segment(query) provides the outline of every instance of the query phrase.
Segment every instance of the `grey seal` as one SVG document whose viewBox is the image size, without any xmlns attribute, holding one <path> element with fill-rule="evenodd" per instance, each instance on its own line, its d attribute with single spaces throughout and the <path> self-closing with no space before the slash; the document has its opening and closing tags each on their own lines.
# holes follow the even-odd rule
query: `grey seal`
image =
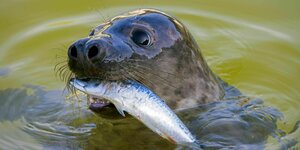
<svg viewBox="0 0 300 150">
<path fill-rule="evenodd" d="M 200 51 L 199 47 L 186 27 L 177 19 L 163 12 L 152 9 L 138 9 L 115 17 L 110 20 L 95 27 L 87 37 L 80 39 L 72 44 L 69 48 L 68 53 L 68 65 L 73 74 L 73 77 L 81 79 L 91 79 L 96 78 L 104 80 L 125 80 L 127 79 L 134 80 L 144 85 L 153 91 L 164 100 L 173 109 L 178 109 L 194 107 L 206 103 L 220 100 L 224 95 L 224 90 L 220 80 L 211 70 L 207 64 Z M 104 100 L 96 100 L 90 97 L 90 107 L 94 110 L 99 110 L 112 105 Z"/>
</svg>

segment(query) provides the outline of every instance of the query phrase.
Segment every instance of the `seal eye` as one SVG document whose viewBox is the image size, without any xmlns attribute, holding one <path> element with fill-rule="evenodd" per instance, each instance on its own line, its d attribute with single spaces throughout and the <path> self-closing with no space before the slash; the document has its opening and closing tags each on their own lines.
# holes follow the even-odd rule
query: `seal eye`
<svg viewBox="0 0 300 150">
<path fill-rule="evenodd" d="M 137 30 L 132 32 L 132 36 L 131 38 L 137 45 L 144 46 L 149 46 L 150 44 L 150 38 L 149 34 L 141 30 Z"/>
</svg>

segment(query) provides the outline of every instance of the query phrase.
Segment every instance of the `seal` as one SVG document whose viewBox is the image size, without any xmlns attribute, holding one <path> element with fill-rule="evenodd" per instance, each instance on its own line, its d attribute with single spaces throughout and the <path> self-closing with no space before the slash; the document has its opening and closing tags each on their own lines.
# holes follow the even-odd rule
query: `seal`
<svg viewBox="0 0 300 150">
<path fill-rule="evenodd" d="M 70 46 L 68 52 L 68 65 L 75 78 L 84 79 L 120 80 L 126 80 L 128 79 L 136 81 L 144 85 L 150 89 L 160 97 L 165 100 L 168 106 L 173 109 L 179 109 L 193 107 L 206 103 L 220 100 L 224 95 L 224 90 L 220 80 L 211 70 L 203 57 L 197 44 L 188 30 L 179 20 L 163 12 L 153 9 L 138 9 L 115 17 L 108 21 L 94 28 L 88 36 L 77 41 Z M 90 97 L 90 108 L 96 111 L 112 105 L 107 100 Z"/>
</svg>

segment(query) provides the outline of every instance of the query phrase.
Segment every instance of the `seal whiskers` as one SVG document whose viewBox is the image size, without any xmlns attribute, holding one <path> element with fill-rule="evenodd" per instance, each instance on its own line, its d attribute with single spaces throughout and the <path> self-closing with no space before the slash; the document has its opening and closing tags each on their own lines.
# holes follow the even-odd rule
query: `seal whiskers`
<svg viewBox="0 0 300 150">
<path fill-rule="evenodd" d="M 137 74 L 145 79 L 146 78 L 142 76 L 149 74 L 150 74 L 157 77 L 152 79 L 155 80 L 156 80 L 161 83 L 167 86 L 168 87 L 173 88 L 177 88 L 173 86 L 169 81 L 157 74 L 156 74 L 152 72 L 154 71 L 149 68 L 145 69 L 145 67 L 140 67 L 140 66 L 136 64 L 133 64 L 129 65 L 129 67 L 133 73 L 134 72 L 136 74 Z M 145 80 L 145 81 L 150 82 L 150 81 Z M 152 85 L 154 85 L 153 82 Z"/>
</svg>

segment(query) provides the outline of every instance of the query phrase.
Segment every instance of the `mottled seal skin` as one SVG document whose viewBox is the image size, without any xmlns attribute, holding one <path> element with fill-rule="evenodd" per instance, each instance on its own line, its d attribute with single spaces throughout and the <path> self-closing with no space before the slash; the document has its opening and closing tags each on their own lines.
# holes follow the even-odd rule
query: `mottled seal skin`
<svg viewBox="0 0 300 150">
<path fill-rule="evenodd" d="M 129 79 L 138 81 L 148 87 L 164 100 L 173 109 L 177 109 L 193 107 L 197 106 L 201 104 L 219 100 L 224 96 L 224 90 L 221 85 L 220 81 L 213 73 L 208 66 L 200 51 L 199 47 L 185 26 L 175 18 L 160 11 L 152 9 L 139 9 L 115 17 L 93 29 L 89 36 L 79 40 L 70 46 L 68 53 L 69 58 L 68 62 L 70 70 L 74 73 L 77 78 L 96 78 L 108 80 L 124 80 Z"/>
</svg>

